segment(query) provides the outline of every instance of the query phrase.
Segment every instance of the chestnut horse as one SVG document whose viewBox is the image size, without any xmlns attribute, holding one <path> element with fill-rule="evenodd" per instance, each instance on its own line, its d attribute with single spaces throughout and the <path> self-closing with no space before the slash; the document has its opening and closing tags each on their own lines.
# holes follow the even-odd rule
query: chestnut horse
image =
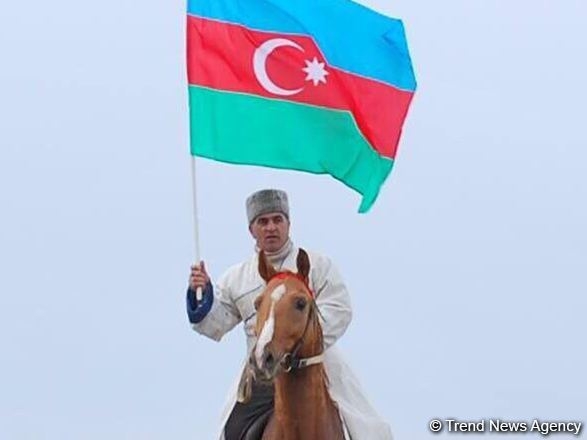
<svg viewBox="0 0 587 440">
<path fill-rule="evenodd" d="M 278 272 L 267 262 L 262 251 L 259 255 L 259 273 L 267 283 L 266 290 L 254 301 L 257 312 L 256 333 L 258 340 L 252 352 L 248 367 L 251 377 L 258 381 L 273 382 L 275 389 L 274 411 L 265 429 L 262 440 L 345 440 L 344 431 L 337 407 L 330 397 L 327 386 L 327 379 L 323 364 L 323 336 L 315 299 L 308 283 L 310 264 L 307 253 L 300 248 L 297 258 L 297 273 L 288 271 Z"/>
</svg>

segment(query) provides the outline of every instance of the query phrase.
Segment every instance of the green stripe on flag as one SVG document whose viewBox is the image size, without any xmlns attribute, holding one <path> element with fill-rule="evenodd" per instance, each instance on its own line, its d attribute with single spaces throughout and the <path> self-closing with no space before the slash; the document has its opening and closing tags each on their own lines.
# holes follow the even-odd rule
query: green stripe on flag
<svg viewBox="0 0 587 440">
<path fill-rule="evenodd" d="M 368 143 L 358 129 L 350 113 L 250 95 L 220 91 L 189 85 L 190 110 L 191 154 L 229 163 L 244 164 L 296 170 L 319 174 L 329 174 L 361 194 L 363 199 L 358 212 L 367 212 L 374 202 L 383 183 L 392 169 L 393 160 L 380 156 Z"/>
</svg>

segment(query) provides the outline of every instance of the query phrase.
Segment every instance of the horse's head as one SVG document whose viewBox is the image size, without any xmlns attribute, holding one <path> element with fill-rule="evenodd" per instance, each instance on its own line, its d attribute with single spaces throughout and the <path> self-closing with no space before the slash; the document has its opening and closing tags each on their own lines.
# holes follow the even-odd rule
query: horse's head
<svg viewBox="0 0 587 440">
<path fill-rule="evenodd" d="M 278 373 L 295 368 L 300 358 L 321 355 L 323 348 L 322 335 L 313 294 L 308 286 L 308 278 L 310 267 L 308 254 L 301 248 L 297 258 L 297 273 L 288 271 L 278 272 L 267 262 L 263 252 L 259 252 L 259 272 L 261 276 L 267 283 L 265 290 L 256 298 L 255 305 L 257 312 L 256 330 L 257 342 L 251 356 L 251 362 L 257 372 L 256 377 L 272 381 Z"/>
</svg>

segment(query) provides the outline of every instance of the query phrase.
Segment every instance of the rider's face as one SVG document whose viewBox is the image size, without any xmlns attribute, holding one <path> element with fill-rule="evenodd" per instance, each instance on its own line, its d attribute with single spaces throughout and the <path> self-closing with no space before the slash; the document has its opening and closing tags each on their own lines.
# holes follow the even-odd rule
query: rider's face
<svg viewBox="0 0 587 440">
<path fill-rule="evenodd" d="M 270 213 L 258 216 L 251 224 L 249 227 L 250 232 L 255 239 L 260 250 L 267 252 L 274 252 L 280 249 L 285 243 L 289 236 L 289 228 L 290 224 L 288 219 L 284 214 L 276 212 L 277 213 Z"/>
</svg>

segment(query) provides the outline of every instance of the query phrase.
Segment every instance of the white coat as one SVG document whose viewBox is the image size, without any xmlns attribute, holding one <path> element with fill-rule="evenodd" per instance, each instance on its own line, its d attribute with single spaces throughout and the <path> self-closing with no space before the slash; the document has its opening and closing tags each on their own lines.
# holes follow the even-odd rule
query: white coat
<svg viewBox="0 0 587 440">
<path fill-rule="evenodd" d="M 383 421 L 366 399 L 358 381 L 333 344 L 344 333 L 352 318 L 352 313 L 349 294 L 337 270 L 327 257 L 308 251 L 310 262 L 310 286 L 316 296 L 316 302 L 322 317 L 321 322 L 326 350 L 324 364 L 329 381 L 329 393 L 337 405 L 351 440 L 392 440 L 390 426 Z M 195 331 L 218 341 L 239 323 L 243 321 L 247 342 L 247 352 L 250 353 L 256 341 L 254 332 L 256 319 L 254 300 L 263 290 L 266 284 L 258 272 L 258 255 L 256 252 L 250 259 L 227 270 L 214 287 L 214 299 L 211 310 L 201 322 L 192 325 Z M 238 375 L 228 397 L 227 403 L 223 413 L 219 439 L 224 440 L 223 429 L 235 403 L 241 371 Z M 286 256 L 281 268 L 296 271 L 297 247 L 293 246 Z"/>
</svg>

